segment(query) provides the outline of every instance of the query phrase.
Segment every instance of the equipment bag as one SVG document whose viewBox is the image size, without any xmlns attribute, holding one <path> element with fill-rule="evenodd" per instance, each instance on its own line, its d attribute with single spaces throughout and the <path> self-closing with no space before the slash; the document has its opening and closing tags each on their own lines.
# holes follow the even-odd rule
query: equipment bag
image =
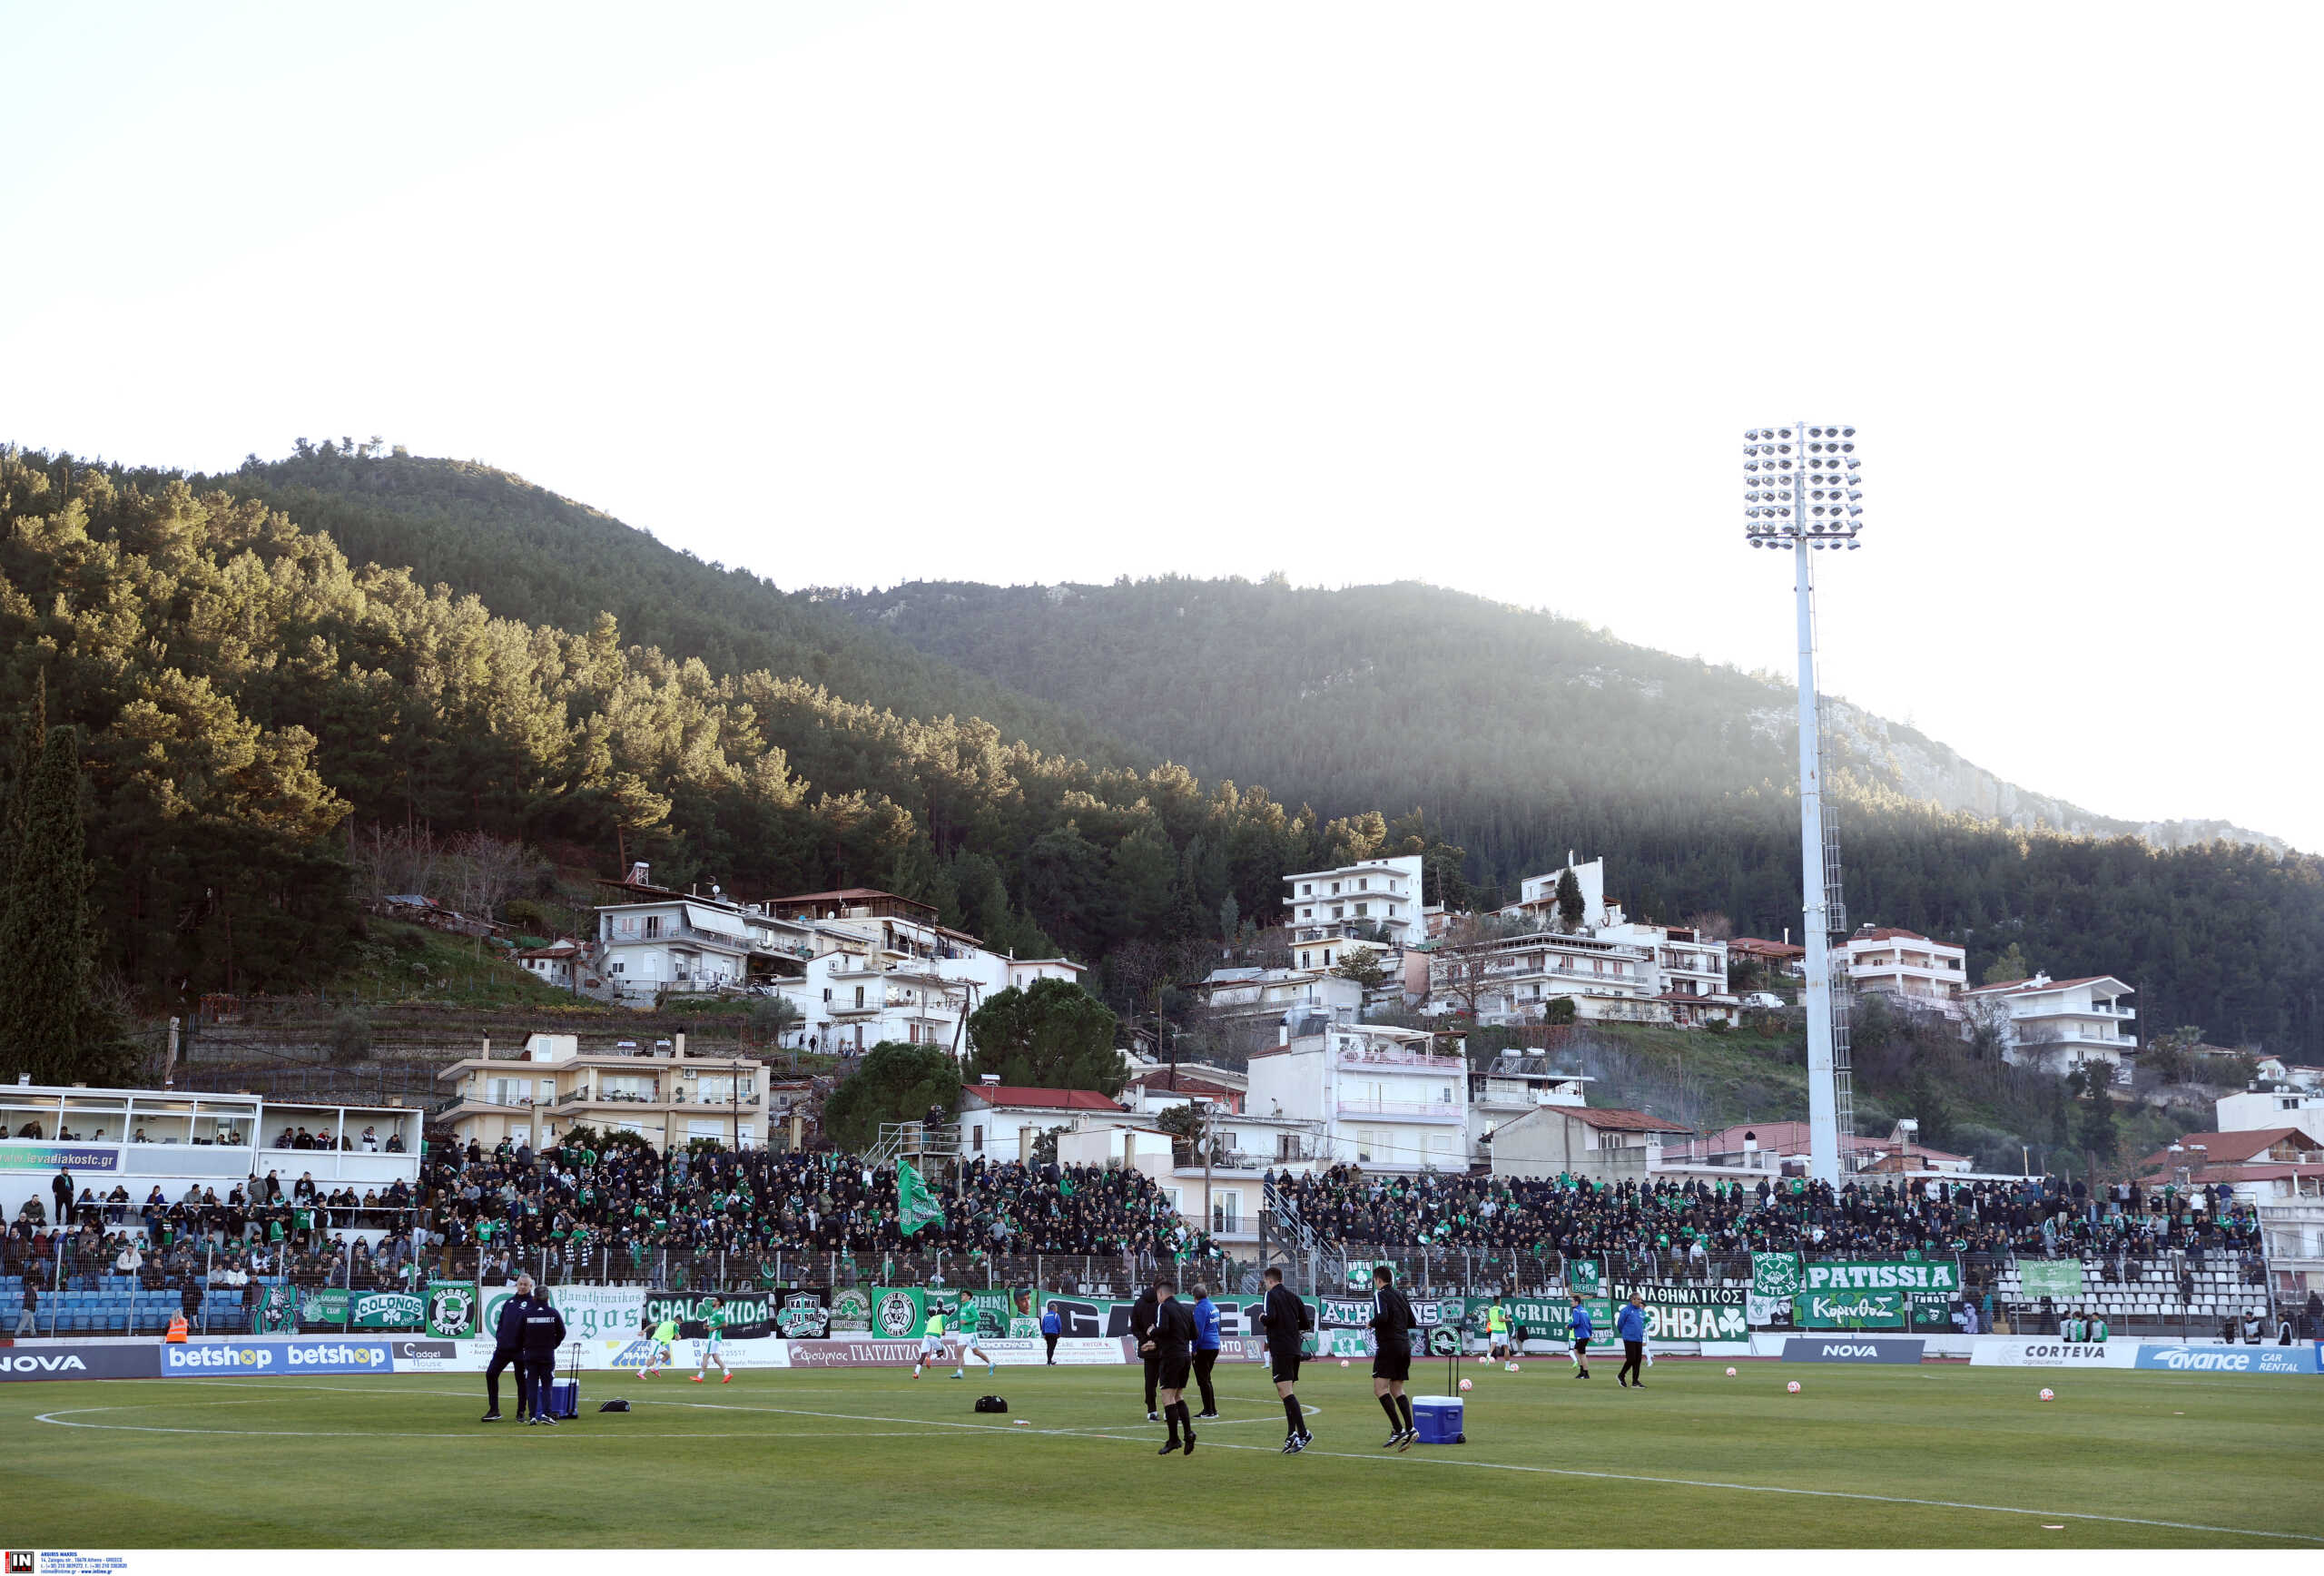
<svg viewBox="0 0 2324 1576">
<path fill-rule="evenodd" d="M 1009 1410 L 1004 1398 L 992 1394 L 988 1394 L 979 1398 L 975 1404 L 974 1410 L 980 1413 L 1005 1413 Z"/>
</svg>

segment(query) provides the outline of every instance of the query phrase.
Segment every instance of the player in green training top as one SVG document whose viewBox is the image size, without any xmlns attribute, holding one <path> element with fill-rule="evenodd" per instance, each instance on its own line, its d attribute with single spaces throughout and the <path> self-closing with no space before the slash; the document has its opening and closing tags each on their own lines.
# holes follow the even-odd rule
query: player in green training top
<svg viewBox="0 0 2324 1576">
<path fill-rule="evenodd" d="M 639 1371 L 641 1380 L 648 1378 L 657 1367 L 666 1367 L 672 1364 L 674 1345 L 678 1336 L 679 1326 L 675 1320 L 666 1317 L 651 1325 L 650 1339 L 653 1345 L 645 1363 Z"/>
<path fill-rule="evenodd" d="M 724 1330 L 727 1321 L 727 1315 L 722 1298 L 714 1295 L 709 1298 L 704 1319 L 707 1333 L 702 1344 L 697 1372 L 691 1382 L 704 1383 L 707 1365 L 714 1362 L 722 1371 L 722 1384 L 731 1383 L 733 1373 L 724 1354 Z"/>
</svg>

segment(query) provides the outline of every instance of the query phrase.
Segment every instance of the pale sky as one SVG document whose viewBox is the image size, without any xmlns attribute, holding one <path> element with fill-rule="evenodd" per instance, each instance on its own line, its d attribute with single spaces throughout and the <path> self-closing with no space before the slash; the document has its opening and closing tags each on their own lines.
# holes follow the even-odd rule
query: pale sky
<svg viewBox="0 0 2324 1576">
<path fill-rule="evenodd" d="M 11 6 L 0 239 L 0 438 L 143 463 L 218 468 L 346 432 L 503 466 L 701 554 L 795 585 L 1245 574 L 1333 586 L 1410 576 L 1575 616 L 1643 645 L 1789 672 L 1789 573 L 1741 539 L 1740 434 L 1763 421 L 1847 419 L 1862 435 L 1866 546 L 1825 566 L 1827 687 L 1920 728 L 2006 778 L 2120 817 L 2218 816 L 2324 849 L 2316 759 L 2319 513 L 2293 462 L 2315 448 L 2319 333 L 2315 6 L 1974 5 L 791 5 L 735 7 L 448 6 Z"/>
</svg>

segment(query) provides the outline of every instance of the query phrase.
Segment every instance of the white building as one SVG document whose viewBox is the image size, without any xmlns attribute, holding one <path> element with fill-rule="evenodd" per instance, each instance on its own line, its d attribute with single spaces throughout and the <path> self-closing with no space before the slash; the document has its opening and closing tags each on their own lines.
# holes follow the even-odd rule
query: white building
<svg viewBox="0 0 2324 1576">
<path fill-rule="evenodd" d="M 1251 1056 L 1246 1115 L 1307 1124 L 1335 1160 L 1387 1170 L 1466 1170 L 1469 1153 L 1466 1062 L 1457 1049 L 1443 1052 L 1427 1031 L 1367 1024 L 1324 1022 Z"/>
<path fill-rule="evenodd" d="M 1586 1087 L 1593 1079 L 1558 1069 L 1551 1057 L 1503 1051 L 1488 1069 L 1472 1070 L 1467 1075 L 1472 1160 L 1490 1158 L 1489 1138 L 1500 1128 L 1537 1108 L 1550 1106 L 1580 1108 L 1586 1105 Z"/>
<path fill-rule="evenodd" d="M 1866 926 L 1849 937 L 1839 952 L 1838 965 L 1858 992 L 1873 991 L 1891 995 L 1908 1004 L 1938 1011 L 1956 1019 L 1962 1015 L 1961 1000 L 1966 989 L 1965 951 L 1902 928 Z"/>
<path fill-rule="evenodd" d="M 1119 1130 L 1151 1131 L 1152 1126 L 1129 1116 L 1119 1102 L 1097 1091 L 1006 1085 L 991 1080 L 962 1088 L 957 1119 L 960 1131 L 960 1154 L 966 1160 L 982 1159 L 993 1164 L 1032 1163 L 1041 1136 L 1058 1128 L 1073 1135 Z M 1079 1153 L 1094 1143 L 1098 1159 L 1078 1162 L 1071 1160 L 1061 1136 L 1058 1164 L 1103 1164 L 1108 1152 L 1119 1158 L 1118 1141 L 1075 1137 L 1072 1153 Z"/>
<path fill-rule="evenodd" d="M 1477 1023 L 1493 1026 L 1541 1021 L 1547 1004 L 1560 998 L 1571 999 L 1581 1020 L 1669 1022 L 1669 1009 L 1656 999 L 1661 994 L 1652 950 L 1644 944 L 1544 930 L 1498 935 L 1470 942 L 1440 941 L 1429 957 L 1432 1010 L 1472 1012 Z"/>
<path fill-rule="evenodd" d="M 1493 1175 L 1536 1178 L 1570 1175 L 1600 1180 L 1646 1180 L 1649 1171 L 1660 1166 L 1665 1136 L 1686 1134 L 1683 1125 L 1637 1111 L 1546 1104 L 1496 1128 L 1490 1149 Z"/>
<path fill-rule="evenodd" d="M 2215 1102 L 2217 1126 L 2221 1132 L 2236 1133 L 2291 1127 L 2324 1133 L 2324 1091 L 2281 1087 L 2272 1089 L 2252 1089 L 2224 1097 Z"/>
<path fill-rule="evenodd" d="M 1620 905 L 1608 905 L 1605 896 L 1604 868 L 1602 859 L 1576 863 L 1571 852 L 1567 867 L 1521 880 L 1520 901 L 1500 911 L 1504 916 L 1531 918 L 1547 928 L 1562 928 L 1566 921 L 1558 907 L 1557 893 L 1561 879 L 1569 871 L 1574 875 L 1582 901 L 1582 913 L 1573 928 L 1583 932 L 1603 926 L 1620 924 L 1625 919 Z"/>
<path fill-rule="evenodd" d="M 1965 1012 L 2002 1011 L 2004 1060 L 2062 1074 L 2090 1064 L 2103 1063 L 2114 1077 L 2123 1076 L 2124 1057 L 2136 1049 L 2138 1041 L 2130 1025 L 2136 1014 L 2124 1000 L 2133 992 L 2130 986 L 2111 975 L 2055 980 L 2038 973 L 2033 979 L 1965 990 L 1962 998 Z"/>
<path fill-rule="evenodd" d="M 1423 937 L 1422 904 L 1423 862 L 1418 855 L 1361 861 L 1340 868 L 1286 875 L 1285 899 L 1295 962 L 1301 969 L 1330 970 L 1344 953 L 1348 940 L 1372 938 L 1371 945 L 1397 951 Z"/>
<path fill-rule="evenodd" d="M 648 1007 L 666 994 L 712 992 L 797 982 L 813 951 L 808 927 L 773 916 L 765 907 L 732 901 L 715 886 L 707 897 L 652 886 L 646 864 L 634 864 L 626 881 L 604 884 L 621 894 L 618 901 L 599 906 L 592 960 L 603 995 L 617 1002 Z"/>
<path fill-rule="evenodd" d="M 520 950 L 513 955 L 517 965 L 553 988 L 578 993 L 585 986 L 595 995 L 603 986 L 590 960 L 588 949 L 581 942 L 570 940 L 559 940 L 539 948 Z"/>
</svg>

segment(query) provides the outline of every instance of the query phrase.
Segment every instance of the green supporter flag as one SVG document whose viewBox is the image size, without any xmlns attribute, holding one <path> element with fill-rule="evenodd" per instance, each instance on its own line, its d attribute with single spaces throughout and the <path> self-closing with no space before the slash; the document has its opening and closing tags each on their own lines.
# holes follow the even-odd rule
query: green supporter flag
<svg viewBox="0 0 2324 1576">
<path fill-rule="evenodd" d="M 910 1163 L 898 1158 L 898 1205 L 900 1231 L 907 1237 L 929 1224 L 944 1224 L 944 1215 L 940 1203 L 928 1188 L 917 1170 Z"/>
<path fill-rule="evenodd" d="M 428 1335 L 438 1337 L 466 1337 L 475 1335 L 478 1297 L 476 1283 L 433 1280 L 428 1283 L 425 1318 Z"/>
</svg>

